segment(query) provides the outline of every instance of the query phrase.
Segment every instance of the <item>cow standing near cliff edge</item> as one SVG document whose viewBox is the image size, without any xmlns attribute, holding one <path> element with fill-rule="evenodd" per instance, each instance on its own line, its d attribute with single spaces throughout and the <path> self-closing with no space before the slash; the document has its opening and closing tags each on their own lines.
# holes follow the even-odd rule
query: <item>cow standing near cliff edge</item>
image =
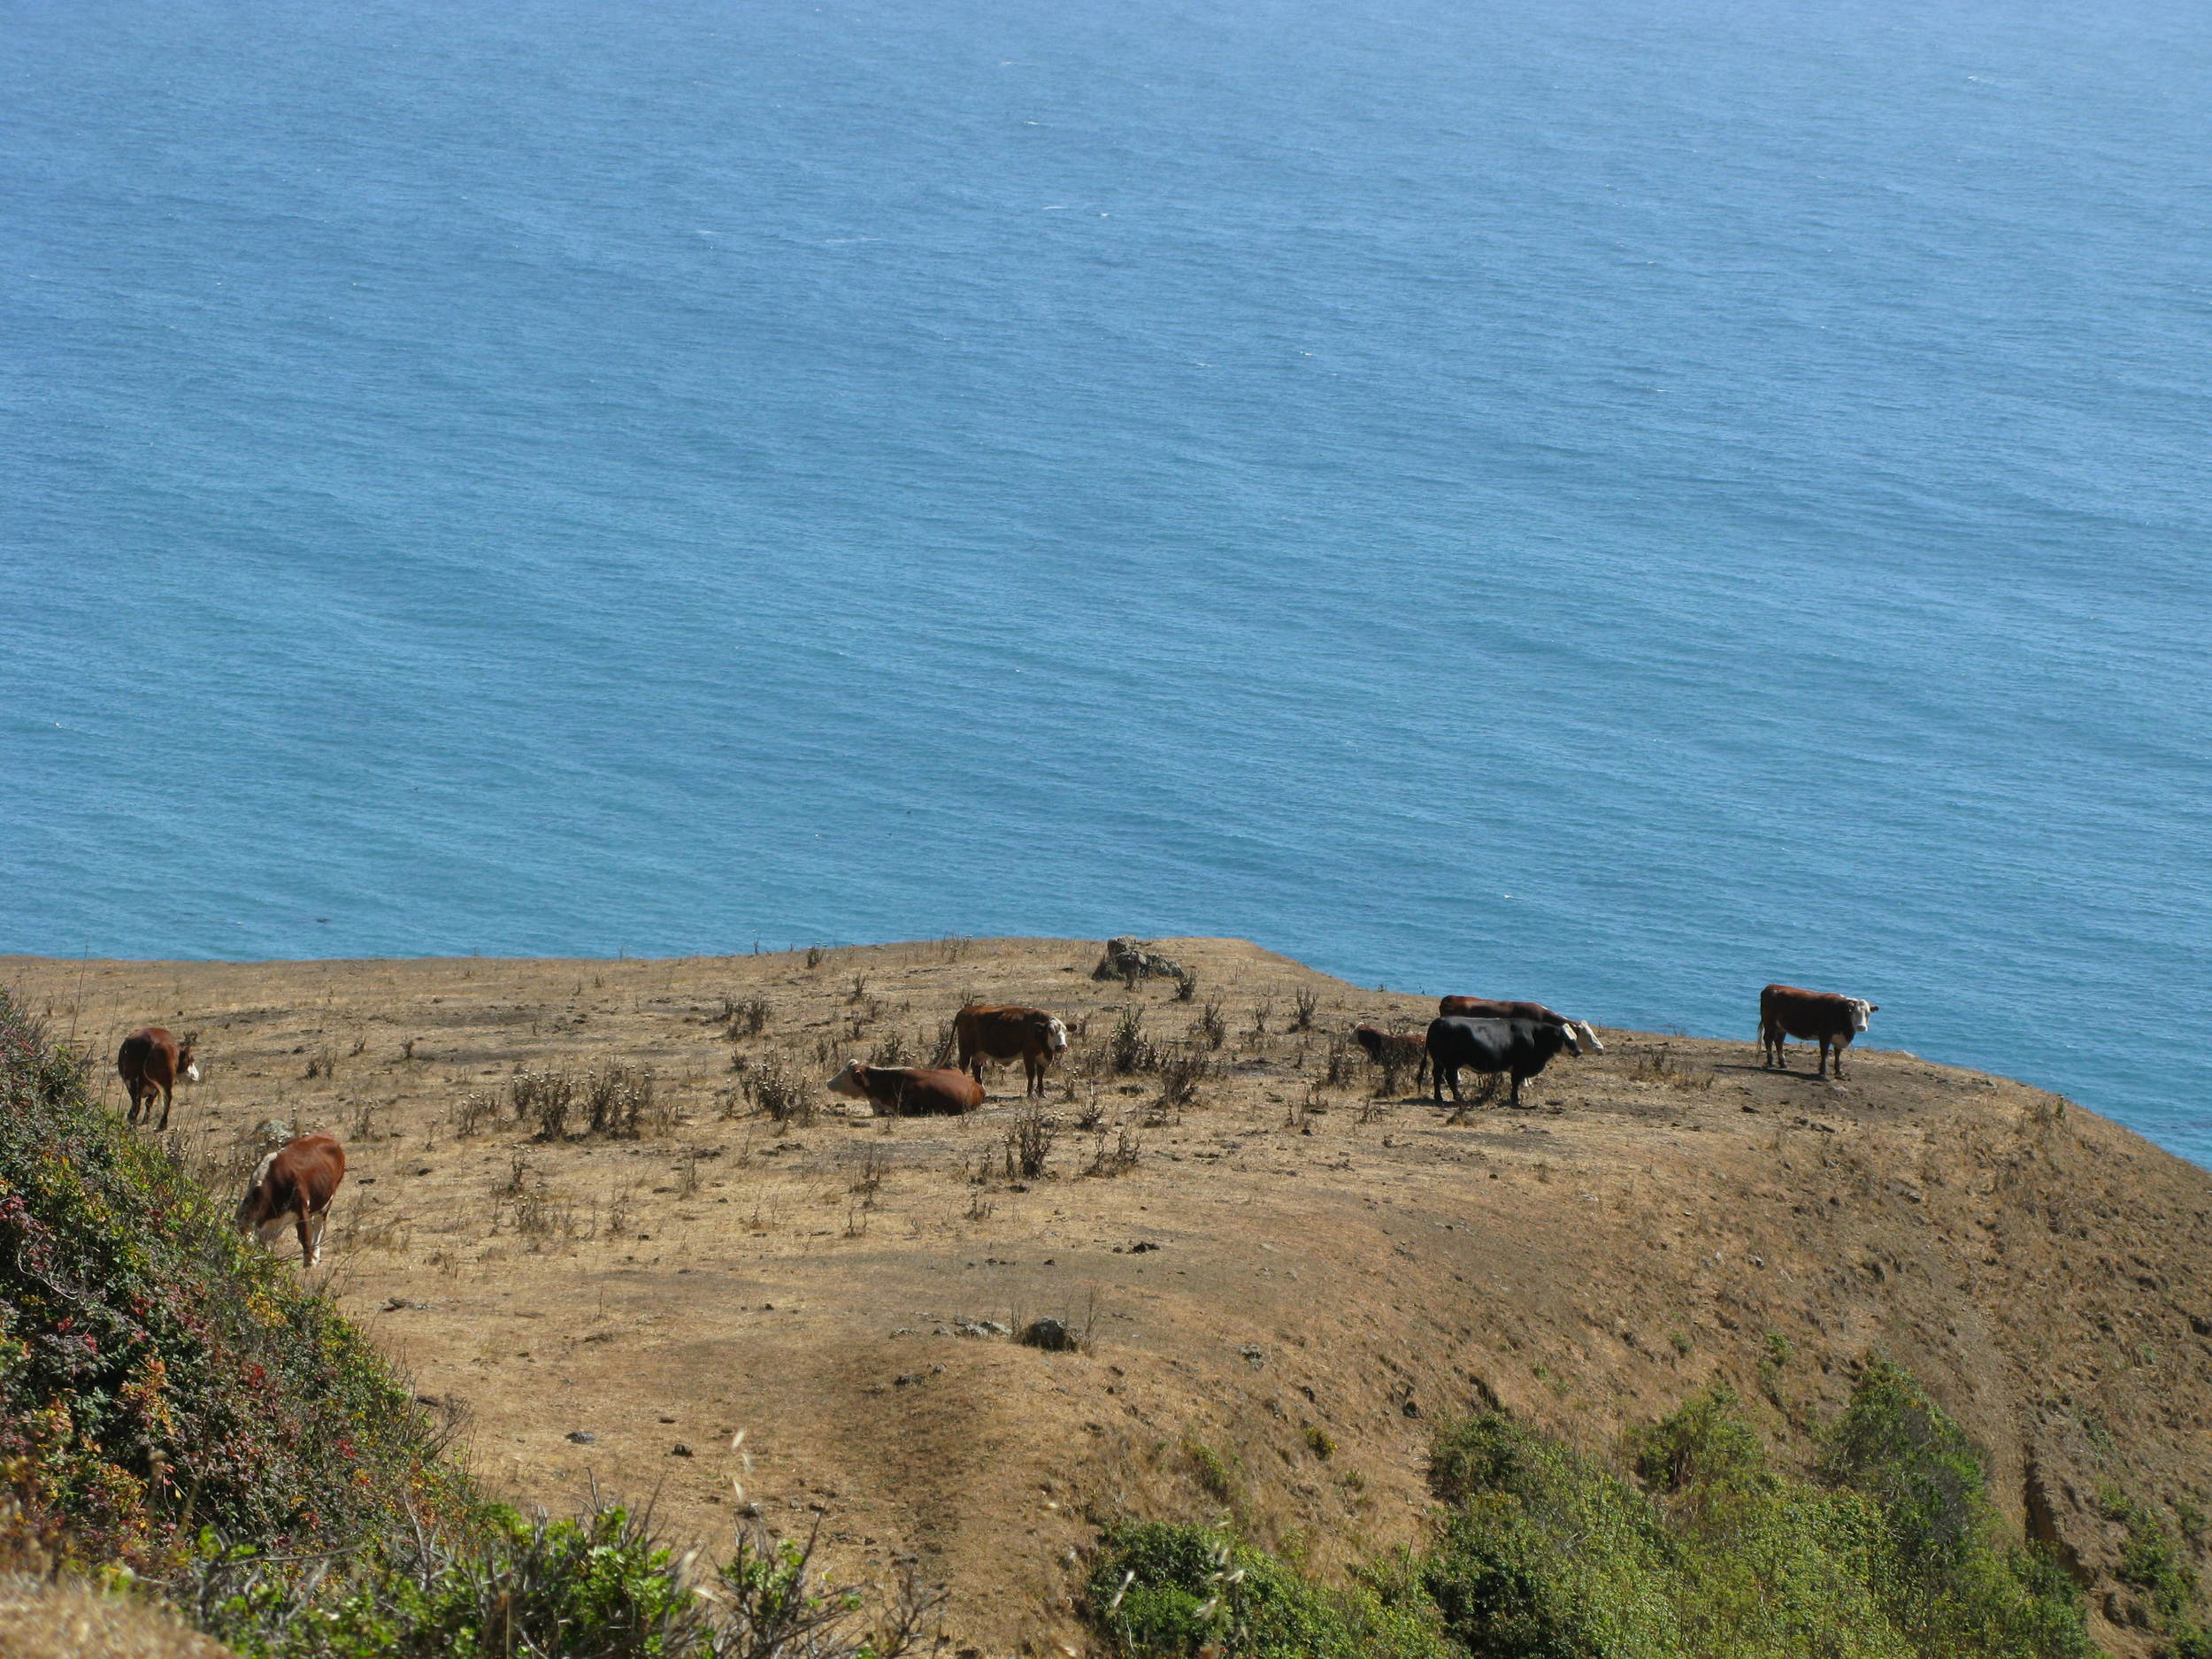
<svg viewBox="0 0 2212 1659">
<path fill-rule="evenodd" d="M 1879 1006 L 1864 1000 L 1832 993 L 1814 992 L 1786 985 L 1770 984 L 1762 990 L 1760 1000 L 1760 1039 L 1764 1065 L 1788 1069 L 1785 1044 L 1787 1038 L 1818 1041 L 1820 1048 L 1819 1077 L 1826 1078 L 1830 1050 L 1833 1050 L 1836 1079 L 1844 1077 L 1843 1051 L 1868 1025 L 1868 1018 Z"/>
</svg>

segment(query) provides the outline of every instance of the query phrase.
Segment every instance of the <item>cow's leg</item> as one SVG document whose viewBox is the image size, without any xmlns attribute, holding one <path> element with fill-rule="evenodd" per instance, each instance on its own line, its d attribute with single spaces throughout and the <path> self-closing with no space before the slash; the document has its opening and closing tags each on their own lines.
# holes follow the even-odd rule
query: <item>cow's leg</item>
<svg viewBox="0 0 2212 1659">
<path fill-rule="evenodd" d="M 165 1133 L 168 1124 L 173 1098 L 173 1086 L 165 1086 L 162 1090 L 162 1111 L 157 1133 Z M 150 1117 L 150 1099 L 149 1104 Z"/>
<path fill-rule="evenodd" d="M 1522 1075 L 1516 1071 L 1510 1074 L 1509 1108 L 1516 1110 L 1521 1107 L 1521 1098 Z"/>
<path fill-rule="evenodd" d="M 293 1211 L 296 1233 L 302 1251 L 303 1272 L 313 1266 L 319 1253 L 311 1228 L 310 1211 L 303 1204 Z"/>
<path fill-rule="evenodd" d="M 1819 1049 L 1819 1064 L 1816 1076 L 1824 1079 L 1827 1076 L 1831 1040 L 1824 1034 L 1818 1039 Z"/>
</svg>

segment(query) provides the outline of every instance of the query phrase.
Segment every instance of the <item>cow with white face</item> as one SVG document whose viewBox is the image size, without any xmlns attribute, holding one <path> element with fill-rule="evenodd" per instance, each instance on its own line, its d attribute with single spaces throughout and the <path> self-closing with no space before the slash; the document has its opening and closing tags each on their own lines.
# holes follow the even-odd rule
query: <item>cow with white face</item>
<svg viewBox="0 0 2212 1659">
<path fill-rule="evenodd" d="M 1763 988 L 1760 1001 L 1760 1038 L 1764 1065 L 1786 1069 L 1786 1040 L 1816 1041 L 1820 1046 L 1819 1077 L 1827 1077 L 1830 1053 L 1833 1051 L 1836 1079 L 1844 1077 L 1843 1053 L 1855 1037 L 1868 1029 L 1870 1017 L 1879 1006 L 1862 998 L 1811 991 L 1773 983 Z"/>
</svg>

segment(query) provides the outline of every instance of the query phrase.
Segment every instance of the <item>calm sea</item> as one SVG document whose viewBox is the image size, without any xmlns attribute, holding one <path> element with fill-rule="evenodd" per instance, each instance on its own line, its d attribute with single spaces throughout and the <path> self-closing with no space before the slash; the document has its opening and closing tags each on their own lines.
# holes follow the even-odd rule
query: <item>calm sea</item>
<svg viewBox="0 0 2212 1659">
<path fill-rule="evenodd" d="M 196 957 L 710 952 L 953 933 L 1241 933 L 1366 984 L 1538 997 L 1594 1020 L 1752 1039 L 1756 987 L 1777 978 L 1878 1001 L 1872 1041 L 2046 1083 L 2210 1162 L 2211 849 L 2212 16 L 2198 1 L 1123 0 L 1115 4 L 476 0 L 0 0 L 0 950 Z"/>
</svg>

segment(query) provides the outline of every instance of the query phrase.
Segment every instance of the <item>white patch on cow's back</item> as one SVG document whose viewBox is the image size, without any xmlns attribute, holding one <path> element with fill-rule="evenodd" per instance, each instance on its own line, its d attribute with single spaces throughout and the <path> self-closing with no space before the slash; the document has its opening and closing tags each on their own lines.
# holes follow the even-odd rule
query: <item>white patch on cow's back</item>
<svg viewBox="0 0 2212 1659">
<path fill-rule="evenodd" d="M 1056 1017 L 1048 1018 L 1048 1048 L 1056 1053 L 1064 1050 L 1069 1046 L 1069 1033 L 1064 1022 Z"/>
</svg>

